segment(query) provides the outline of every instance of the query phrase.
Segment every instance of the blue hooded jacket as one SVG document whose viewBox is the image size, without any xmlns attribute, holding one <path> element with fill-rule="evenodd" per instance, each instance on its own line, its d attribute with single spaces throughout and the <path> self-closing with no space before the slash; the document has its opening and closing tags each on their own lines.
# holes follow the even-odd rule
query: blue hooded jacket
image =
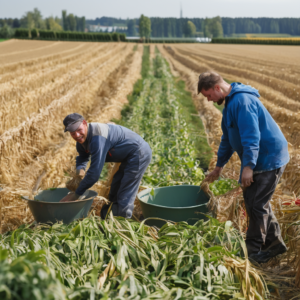
<svg viewBox="0 0 300 300">
<path fill-rule="evenodd" d="M 258 98 L 260 97 L 258 91 L 250 86 L 244 85 L 240 83 L 231 83 L 232 89 L 230 93 L 225 99 L 225 106 L 223 111 L 222 126 L 223 135 L 221 141 L 218 152 L 217 166 L 222 167 L 226 164 L 234 152 L 236 151 L 241 160 L 241 168 L 248 166 L 255 172 L 261 172 L 274 170 L 283 166 L 289 162 L 288 144 L 282 132 L 274 120 Z"/>
</svg>

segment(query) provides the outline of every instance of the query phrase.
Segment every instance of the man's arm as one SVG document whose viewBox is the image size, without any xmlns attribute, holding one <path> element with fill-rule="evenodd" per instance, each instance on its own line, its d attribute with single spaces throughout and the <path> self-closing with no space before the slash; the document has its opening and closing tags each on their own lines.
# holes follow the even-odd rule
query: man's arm
<svg viewBox="0 0 300 300">
<path fill-rule="evenodd" d="M 238 102 L 236 110 L 236 115 L 238 122 L 237 121 L 240 134 L 242 146 L 243 146 L 243 152 L 242 161 L 243 167 L 249 167 L 253 170 L 256 165 L 259 153 L 260 143 L 260 136 L 261 136 L 259 127 L 258 114 L 258 109 L 255 104 L 251 102 L 251 100 L 246 98 L 243 102 Z"/>
<path fill-rule="evenodd" d="M 216 166 L 221 168 L 225 167 L 224 166 L 229 160 L 234 152 L 229 142 L 228 133 L 227 129 L 224 123 L 224 121 L 222 118 L 222 123 L 221 125 L 223 133 L 221 140 L 221 142 L 218 151 L 218 155 L 217 153 L 218 158 Z"/>
<path fill-rule="evenodd" d="M 84 178 L 81 182 L 75 193 L 78 195 L 82 195 L 86 190 L 92 186 L 98 181 L 105 162 L 107 152 L 109 149 L 109 142 L 105 137 L 101 136 L 94 136 L 90 145 L 91 163 L 91 164 Z"/>
<path fill-rule="evenodd" d="M 233 151 L 231 146 L 229 142 L 228 133 L 227 129 L 224 123 L 223 118 L 222 121 L 221 125 L 223 133 L 218 151 L 218 158 L 216 166 L 214 170 L 210 173 L 209 173 L 205 179 L 207 181 L 214 181 L 218 179 L 221 174 L 223 167 L 228 161 L 232 155 Z"/>
<path fill-rule="evenodd" d="M 77 143 L 76 146 L 77 151 L 79 155 L 76 158 L 76 170 L 78 175 L 81 169 L 85 170 L 87 166 L 89 159 L 90 154 L 85 152 L 84 148 L 81 145 Z"/>
<path fill-rule="evenodd" d="M 250 186 L 253 181 L 253 170 L 256 165 L 259 153 L 260 143 L 261 134 L 260 133 L 258 117 L 258 109 L 256 105 L 250 99 L 246 98 L 242 102 L 238 102 L 236 111 L 236 115 L 238 122 L 238 126 L 241 138 L 241 142 L 243 147 L 243 153 L 242 160 L 243 168 L 241 181 L 244 188 Z"/>
</svg>

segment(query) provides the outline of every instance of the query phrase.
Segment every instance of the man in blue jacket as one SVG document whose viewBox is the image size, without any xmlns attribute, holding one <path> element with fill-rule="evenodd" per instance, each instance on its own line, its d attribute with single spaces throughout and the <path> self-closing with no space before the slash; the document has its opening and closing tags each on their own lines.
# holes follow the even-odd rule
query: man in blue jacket
<svg viewBox="0 0 300 300">
<path fill-rule="evenodd" d="M 281 235 L 280 227 L 272 211 L 270 201 L 273 194 L 286 165 L 289 161 L 288 144 L 283 134 L 269 113 L 259 100 L 260 95 L 257 90 L 249 86 L 238 83 L 227 84 L 219 74 L 213 72 L 206 72 L 199 75 L 198 93 L 202 93 L 207 99 L 220 105 L 224 103 L 223 116 L 221 125 L 223 133 L 218 152 L 218 159 L 215 169 L 207 176 L 207 180 L 213 181 L 218 179 L 224 166 L 236 150 L 241 162 L 240 182 L 242 187 L 247 213 L 250 219 L 246 237 L 246 242 L 249 258 L 259 263 L 264 263 L 273 257 L 286 252 L 286 247 Z"/>
<path fill-rule="evenodd" d="M 70 193 L 60 201 L 63 202 L 76 201 L 91 187 L 98 181 L 105 162 L 121 162 L 119 169 L 114 176 L 112 182 L 109 196 L 109 200 L 113 203 L 111 210 L 115 216 L 122 216 L 126 218 L 131 218 L 134 205 L 134 201 L 143 175 L 151 160 L 152 153 L 149 145 L 139 135 L 128 129 L 119 125 L 96 123 L 87 123 L 85 119 L 80 114 L 74 113 L 67 116 L 64 120 L 65 132 L 69 131 L 72 138 L 77 142 L 76 147 L 79 154 L 76 159 L 76 169 L 78 174 L 85 170 L 91 156 L 91 164 L 85 176 L 78 187 L 75 193 Z M 104 206 L 101 211 L 101 217 L 104 218 L 108 210 L 108 206 Z"/>
</svg>

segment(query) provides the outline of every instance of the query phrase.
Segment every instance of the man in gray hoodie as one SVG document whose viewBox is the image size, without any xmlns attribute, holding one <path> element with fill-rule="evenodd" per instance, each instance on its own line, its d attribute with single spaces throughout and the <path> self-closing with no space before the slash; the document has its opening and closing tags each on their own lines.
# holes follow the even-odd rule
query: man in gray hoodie
<svg viewBox="0 0 300 300">
<path fill-rule="evenodd" d="M 98 181 L 105 162 L 120 162 L 121 164 L 113 179 L 110 190 L 109 199 L 113 204 L 111 210 L 115 216 L 122 216 L 126 218 L 131 218 L 134 206 L 134 202 L 139 186 L 141 180 L 151 160 L 152 154 L 151 149 L 147 142 L 140 136 L 136 133 L 122 126 L 112 124 L 94 123 L 87 123 L 85 119 L 77 113 L 69 114 L 64 120 L 65 132 L 69 131 L 72 138 L 77 142 L 76 147 L 79 154 L 76 159 L 76 168 L 78 172 L 86 169 L 88 162 L 91 156 L 91 164 L 85 176 L 75 192 L 67 195 L 61 202 L 76 201 L 83 195 L 85 191 L 91 187 Z M 101 217 L 104 218 L 108 210 L 108 206 L 104 206 L 101 211 Z"/>
</svg>

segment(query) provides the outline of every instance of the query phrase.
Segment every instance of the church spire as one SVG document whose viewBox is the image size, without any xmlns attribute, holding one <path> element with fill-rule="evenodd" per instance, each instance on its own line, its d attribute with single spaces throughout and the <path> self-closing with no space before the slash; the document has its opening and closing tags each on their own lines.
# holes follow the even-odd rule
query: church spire
<svg viewBox="0 0 300 300">
<path fill-rule="evenodd" d="M 183 18 L 182 5 L 182 3 L 180 3 L 180 18 Z"/>
</svg>

